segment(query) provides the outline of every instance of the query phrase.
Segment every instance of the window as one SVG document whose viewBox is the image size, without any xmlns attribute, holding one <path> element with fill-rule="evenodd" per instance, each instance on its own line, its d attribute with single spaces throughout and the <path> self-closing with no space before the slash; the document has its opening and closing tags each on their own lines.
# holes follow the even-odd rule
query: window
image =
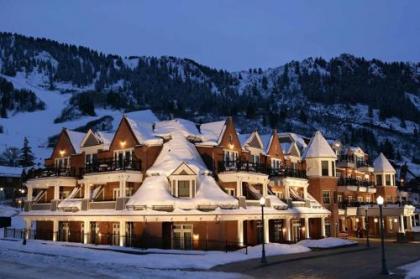
<svg viewBox="0 0 420 279">
<path fill-rule="evenodd" d="M 382 180 L 382 175 L 376 175 L 376 185 L 380 186 L 383 185 Z"/>
<path fill-rule="evenodd" d="M 323 191 L 322 193 L 323 203 L 326 204 L 330 204 L 330 192 L 328 191 Z"/>
<path fill-rule="evenodd" d="M 362 196 L 358 196 L 357 199 L 358 202 L 363 202 L 363 197 Z"/>
<path fill-rule="evenodd" d="M 282 200 L 283 198 L 284 200 L 284 197 L 283 192 L 275 192 L 275 194 L 278 198 Z"/>
<path fill-rule="evenodd" d="M 133 187 L 127 187 L 126 190 L 126 196 L 129 197 L 133 195 Z"/>
<path fill-rule="evenodd" d="M 114 152 L 114 159 L 115 163 L 118 168 L 123 168 L 131 165 L 133 158 L 133 150 L 131 149 L 127 149 L 125 150 L 119 150 Z"/>
<path fill-rule="evenodd" d="M 55 167 L 58 169 L 66 169 L 70 167 L 70 157 L 64 157 L 60 158 L 56 158 L 55 161 Z"/>
<path fill-rule="evenodd" d="M 96 154 L 86 154 L 85 157 L 85 163 L 86 165 L 90 165 L 94 163 L 96 159 Z"/>
<path fill-rule="evenodd" d="M 114 188 L 113 191 L 113 200 L 115 200 L 120 197 L 120 189 L 118 188 Z"/>
<path fill-rule="evenodd" d="M 271 159 L 271 165 L 272 169 L 280 169 L 280 160 L 278 159 Z"/>
<path fill-rule="evenodd" d="M 386 185 L 389 186 L 391 185 L 391 175 L 387 174 L 386 176 L 385 174 Z"/>
<path fill-rule="evenodd" d="M 353 198 L 350 194 L 347 198 L 348 202 L 352 202 Z"/>
<path fill-rule="evenodd" d="M 231 196 L 235 197 L 236 196 L 235 193 L 235 189 L 231 188 L 228 188 L 227 191 L 227 193 Z"/>
<path fill-rule="evenodd" d="M 371 197 L 370 196 L 366 196 L 365 199 L 366 202 L 369 203 L 371 202 Z"/>
<path fill-rule="evenodd" d="M 236 162 L 238 158 L 238 152 L 228 150 L 224 150 L 224 162 L 225 168 L 230 169 L 230 168 L 235 169 L 236 167 Z"/>
<path fill-rule="evenodd" d="M 332 176 L 336 177 L 334 176 L 336 176 L 336 172 L 335 163 L 334 161 L 331 162 L 332 172 Z"/>
<path fill-rule="evenodd" d="M 178 180 L 178 197 L 190 197 L 190 181 L 184 181 L 180 180 L 179 182 Z"/>
<path fill-rule="evenodd" d="M 337 195 L 337 199 L 338 203 L 342 203 L 343 199 L 341 194 L 339 195 Z"/>
<path fill-rule="evenodd" d="M 251 162 L 255 164 L 258 164 L 260 160 L 260 159 L 259 155 L 251 155 Z"/>
<path fill-rule="evenodd" d="M 395 186 L 396 185 L 395 182 L 395 175 L 392 175 L 392 185 Z"/>
<path fill-rule="evenodd" d="M 329 175 L 328 166 L 328 161 L 321 161 L 322 175 L 323 176 L 327 176 Z"/>
</svg>

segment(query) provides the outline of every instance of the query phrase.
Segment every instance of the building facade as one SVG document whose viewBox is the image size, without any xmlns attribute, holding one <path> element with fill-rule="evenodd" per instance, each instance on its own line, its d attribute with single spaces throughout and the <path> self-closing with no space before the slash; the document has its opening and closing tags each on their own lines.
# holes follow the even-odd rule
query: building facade
<svg viewBox="0 0 420 279">
<path fill-rule="evenodd" d="M 62 131 L 54 148 L 51 157 L 45 160 L 45 168 L 30 172 L 31 178 L 26 182 L 27 194 L 24 216 L 27 232 L 33 232 L 36 238 L 60 241 L 142 247 L 185 249 L 234 249 L 247 245 L 253 245 L 263 242 L 282 242 L 289 243 L 308 238 L 320 238 L 340 232 L 339 221 L 342 216 L 336 197 L 339 190 L 336 164 L 337 156 L 319 132 L 315 135 L 301 156 L 300 146 L 292 141 L 283 153 L 284 144 L 276 131 L 265 135 L 255 132 L 245 135 L 238 134 L 232 119 L 198 125 L 187 120 L 177 119 L 152 123 L 139 120 L 135 121 L 124 115 L 115 133 Z M 384 175 L 385 187 L 381 193 L 390 193 L 386 185 L 389 173 L 378 170 L 374 177 Z M 262 226 L 260 200 L 265 197 L 265 218 Z M 328 162 L 328 174 L 325 170 L 324 160 Z M 326 157 L 324 144 L 328 145 Z M 328 201 L 325 192 L 330 191 Z"/>
</svg>

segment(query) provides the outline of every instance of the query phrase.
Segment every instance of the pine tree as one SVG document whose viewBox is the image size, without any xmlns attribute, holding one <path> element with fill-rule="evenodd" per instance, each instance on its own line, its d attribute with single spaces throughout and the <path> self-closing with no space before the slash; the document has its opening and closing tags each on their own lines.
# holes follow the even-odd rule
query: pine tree
<svg viewBox="0 0 420 279">
<path fill-rule="evenodd" d="M 23 146 L 20 151 L 19 162 L 20 165 L 24 167 L 29 167 L 34 165 L 34 155 L 33 155 L 31 147 L 30 147 L 28 139 L 25 136 Z"/>
</svg>

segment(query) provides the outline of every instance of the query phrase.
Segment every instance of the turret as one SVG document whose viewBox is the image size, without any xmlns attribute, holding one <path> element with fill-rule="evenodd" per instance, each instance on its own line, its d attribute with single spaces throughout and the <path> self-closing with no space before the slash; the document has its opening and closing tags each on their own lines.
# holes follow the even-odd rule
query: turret
<svg viewBox="0 0 420 279">
<path fill-rule="evenodd" d="M 303 158 L 306 162 L 306 173 L 308 177 L 315 177 L 319 176 L 334 177 L 336 176 L 336 167 L 335 163 L 337 158 L 336 154 L 323 136 L 321 132 L 317 131 L 314 136 L 311 140 L 305 152 L 304 153 Z"/>
<path fill-rule="evenodd" d="M 383 153 L 380 153 L 380 154 L 375 160 L 373 164 L 374 168 L 375 182 L 377 186 L 395 186 L 395 175 L 396 171 L 395 170 L 390 163 Z"/>
</svg>

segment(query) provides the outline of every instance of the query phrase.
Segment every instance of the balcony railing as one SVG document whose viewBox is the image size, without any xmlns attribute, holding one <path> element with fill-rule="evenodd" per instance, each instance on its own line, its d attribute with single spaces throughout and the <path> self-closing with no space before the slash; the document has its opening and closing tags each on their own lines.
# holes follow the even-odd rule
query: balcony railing
<svg viewBox="0 0 420 279">
<path fill-rule="evenodd" d="M 237 160 L 233 160 L 235 161 L 220 161 L 218 164 L 218 170 L 219 172 L 230 171 L 238 171 L 255 172 L 266 173 L 267 169 L 264 164 L 252 162 Z"/>
<path fill-rule="evenodd" d="M 356 159 L 352 156 L 346 155 L 338 155 L 337 162 L 338 165 L 340 165 L 340 163 L 347 163 L 356 164 L 354 165 L 358 168 L 363 167 L 368 167 L 370 166 L 368 162 L 364 160 L 354 160 Z"/>
<path fill-rule="evenodd" d="M 106 172 L 114 171 L 129 170 L 136 170 L 140 171 L 141 169 L 141 161 L 139 160 L 97 160 L 93 162 L 92 163 L 86 164 L 85 173 Z"/>
<path fill-rule="evenodd" d="M 266 166 L 265 164 L 245 161 L 237 160 L 235 161 L 220 161 L 218 164 L 218 172 L 233 171 L 257 172 L 260 173 L 267 174 L 271 176 L 289 177 L 306 178 L 306 171 L 294 168 L 285 167 L 273 168 L 270 166 Z"/>
<path fill-rule="evenodd" d="M 270 168 L 272 167 L 268 168 L 268 173 L 270 176 L 289 177 L 302 178 L 306 178 L 306 171 L 304 170 L 293 168 L 286 167 L 274 168 Z"/>
<path fill-rule="evenodd" d="M 27 172 L 26 177 L 28 179 L 38 178 L 49 177 L 78 177 L 83 173 L 83 169 L 82 168 L 76 169 L 78 168 L 63 168 L 47 167 L 45 168 L 31 169 Z"/>
<path fill-rule="evenodd" d="M 345 177 L 340 177 L 337 183 L 338 186 L 359 186 L 370 187 L 374 186 L 374 183 L 371 181 Z"/>
</svg>

